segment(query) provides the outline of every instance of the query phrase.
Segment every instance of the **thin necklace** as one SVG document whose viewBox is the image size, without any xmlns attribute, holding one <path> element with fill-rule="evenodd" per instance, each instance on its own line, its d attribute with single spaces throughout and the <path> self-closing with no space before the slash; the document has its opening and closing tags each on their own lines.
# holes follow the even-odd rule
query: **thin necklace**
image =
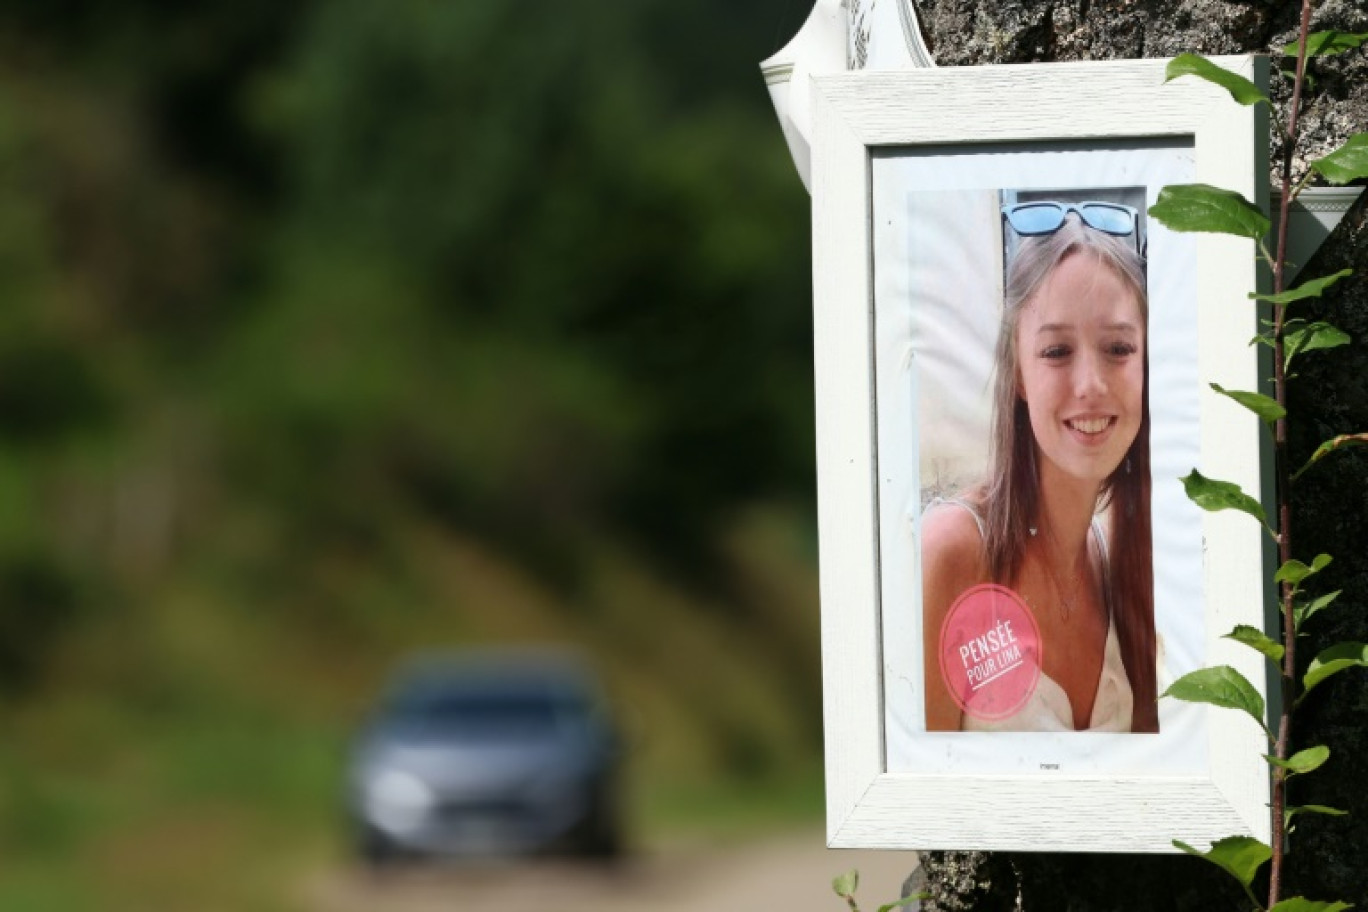
<svg viewBox="0 0 1368 912">
<path fill-rule="evenodd" d="M 1050 528 L 1045 527 L 1045 536 L 1050 544 L 1042 548 L 1042 562 L 1059 598 L 1059 605 L 1064 621 L 1070 619 L 1082 588 L 1082 581 L 1076 570 L 1070 574 L 1072 583 L 1071 588 L 1067 593 L 1051 559 L 1051 552 L 1060 550 L 1058 542 Z M 1037 537 L 1038 528 L 1033 526 L 1029 530 L 1032 537 Z M 1088 543 L 1085 536 L 1085 549 Z"/>
</svg>

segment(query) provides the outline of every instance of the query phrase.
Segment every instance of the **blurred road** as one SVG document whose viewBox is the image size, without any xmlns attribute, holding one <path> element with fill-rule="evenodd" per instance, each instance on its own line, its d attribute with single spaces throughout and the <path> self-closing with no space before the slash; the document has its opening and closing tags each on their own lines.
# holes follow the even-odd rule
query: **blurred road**
<svg viewBox="0 0 1368 912">
<path fill-rule="evenodd" d="M 826 850 L 820 828 L 754 842 L 706 848 L 697 846 L 656 849 L 624 860 L 619 866 L 607 868 L 555 860 L 400 871 L 378 877 L 356 869 L 320 872 L 304 884 L 303 907 L 313 912 L 450 912 L 454 910 L 492 910 L 496 912 L 758 912 L 839 912 L 848 908 L 829 887 L 833 877 L 855 866 L 862 877 L 857 897 L 866 911 L 898 898 L 902 882 L 916 866 L 913 852 Z"/>
</svg>

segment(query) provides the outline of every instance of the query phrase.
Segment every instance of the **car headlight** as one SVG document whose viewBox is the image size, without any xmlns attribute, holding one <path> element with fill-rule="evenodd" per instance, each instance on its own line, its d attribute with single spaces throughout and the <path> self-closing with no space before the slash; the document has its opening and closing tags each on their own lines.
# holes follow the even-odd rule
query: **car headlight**
<svg viewBox="0 0 1368 912">
<path fill-rule="evenodd" d="M 428 785 L 415 775 L 403 771 L 390 769 L 378 772 L 367 781 L 365 787 L 365 808 L 369 819 L 382 828 L 400 832 L 415 829 L 422 823 L 436 802 L 436 795 Z"/>
</svg>

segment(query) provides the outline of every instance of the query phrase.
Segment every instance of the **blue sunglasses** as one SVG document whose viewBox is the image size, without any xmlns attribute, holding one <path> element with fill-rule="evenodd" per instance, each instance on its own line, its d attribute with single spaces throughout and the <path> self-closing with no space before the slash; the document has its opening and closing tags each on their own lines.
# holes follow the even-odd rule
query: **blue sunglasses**
<svg viewBox="0 0 1368 912">
<path fill-rule="evenodd" d="M 1139 240 L 1137 210 L 1129 206 L 1107 202 L 1087 201 L 1074 204 L 1050 201 L 1037 201 L 1017 204 L 1001 207 L 1002 217 L 1018 235 L 1025 237 L 1047 235 L 1060 230 L 1070 212 L 1076 213 L 1084 224 L 1096 230 L 1119 237 L 1133 236 L 1137 253 L 1141 253 Z"/>
</svg>

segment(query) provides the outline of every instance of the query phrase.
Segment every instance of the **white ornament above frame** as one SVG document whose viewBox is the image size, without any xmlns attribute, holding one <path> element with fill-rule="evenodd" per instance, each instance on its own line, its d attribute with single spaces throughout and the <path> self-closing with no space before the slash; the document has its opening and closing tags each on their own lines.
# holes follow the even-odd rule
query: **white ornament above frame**
<svg viewBox="0 0 1368 912">
<path fill-rule="evenodd" d="M 810 15 L 793 39 L 784 48 L 759 64 L 799 176 L 809 190 L 811 115 L 811 100 L 805 89 L 810 77 L 855 70 L 894 70 L 937 66 L 925 44 L 912 0 L 894 0 L 881 4 L 874 0 L 816 0 Z"/>
<path fill-rule="evenodd" d="M 812 77 L 810 140 L 813 213 L 819 509 L 829 845 L 843 847 L 1171 852 L 1174 837 L 1196 844 L 1240 832 L 1268 839 L 1267 778 L 1261 731 L 1241 715 L 1190 705 L 1162 714 L 1157 733 L 929 731 L 922 598 L 918 436 L 925 438 L 915 368 L 941 356 L 923 345 L 931 298 L 967 302 L 970 281 L 991 273 L 1005 230 L 997 216 L 1001 202 L 1081 192 L 1131 193 L 1148 205 L 1162 183 L 1183 179 L 1222 186 L 1266 202 L 1266 123 L 1260 110 L 1236 106 L 1222 90 L 1196 80 L 1163 85 L 1164 60 L 841 73 Z M 1231 388 L 1257 388 L 1256 313 L 1244 296 L 1259 281 L 1253 243 L 1219 235 L 1177 237 L 1150 227 L 1149 400 L 1153 425 L 1154 613 L 1172 678 L 1201 665 L 1229 664 L 1261 682 L 1259 657 L 1221 637 L 1237 624 L 1264 625 L 1260 533 L 1230 514 L 1203 514 L 1185 498 L 1176 477 L 1190 467 L 1258 491 L 1261 477 L 1259 432 L 1204 387 L 1210 380 Z M 979 262 L 938 283 L 913 262 L 937 235 L 961 234 Z M 1245 57 L 1221 62 L 1259 81 L 1267 66 Z M 986 278 L 984 301 L 1000 295 L 1000 284 Z"/>
</svg>

